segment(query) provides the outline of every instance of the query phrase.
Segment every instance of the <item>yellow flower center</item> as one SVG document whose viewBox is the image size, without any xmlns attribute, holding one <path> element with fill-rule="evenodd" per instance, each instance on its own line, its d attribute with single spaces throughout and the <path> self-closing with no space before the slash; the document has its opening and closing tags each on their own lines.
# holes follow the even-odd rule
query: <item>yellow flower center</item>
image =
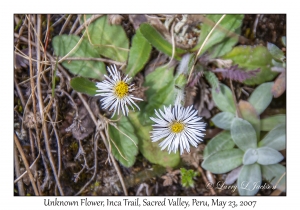
<svg viewBox="0 0 300 210">
<path fill-rule="evenodd" d="M 172 132 L 174 133 L 178 133 L 182 132 L 184 128 L 184 124 L 180 122 L 176 122 L 172 124 L 171 125 L 170 127 Z"/>
<path fill-rule="evenodd" d="M 119 81 L 116 85 L 114 89 L 114 91 L 115 95 L 119 98 L 123 98 L 124 96 L 128 94 L 129 90 L 129 88 L 128 84 L 123 81 Z"/>
</svg>

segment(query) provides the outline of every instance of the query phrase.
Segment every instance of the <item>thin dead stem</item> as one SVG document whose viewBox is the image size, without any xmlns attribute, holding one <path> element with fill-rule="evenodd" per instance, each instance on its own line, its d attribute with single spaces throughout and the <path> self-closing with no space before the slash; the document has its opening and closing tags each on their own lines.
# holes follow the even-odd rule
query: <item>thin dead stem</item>
<svg viewBox="0 0 300 210">
<path fill-rule="evenodd" d="M 67 61 L 69 60 L 72 61 L 80 60 L 79 61 L 83 60 L 81 61 L 94 61 L 105 62 L 118 65 L 121 66 L 127 63 L 123 62 L 114 61 L 109 59 L 101 58 L 92 58 L 76 57 L 70 57 L 68 58 L 63 59 Z"/>
<path fill-rule="evenodd" d="M 46 113 L 44 113 L 44 107 L 42 93 L 41 82 L 41 78 L 39 75 L 37 78 L 37 88 L 39 107 L 40 114 L 42 122 L 42 127 L 45 145 L 47 153 L 54 176 L 59 190 L 61 195 L 64 195 L 64 193 L 59 180 L 54 162 L 51 151 L 49 140 L 49 136 L 47 124 L 45 123 L 45 119 Z M 38 29 L 37 36 L 40 37 L 41 31 L 41 26 L 40 28 L 41 22 L 41 18 L 39 14 L 38 23 Z M 40 58 L 40 45 L 36 43 L 37 59 L 38 61 Z M 41 75 L 42 71 L 41 70 L 39 60 L 37 63 L 37 74 L 40 75 Z"/>
<path fill-rule="evenodd" d="M 25 101 L 23 95 L 21 91 L 18 83 L 17 82 L 16 77 L 14 77 L 14 84 L 16 89 L 21 102 L 23 109 L 25 106 Z"/>
<path fill-rule="evenodd" d="M 56 25 L 60 24 L 60 23 L 64 18 L 65 20 L 65 16 L 67 15 L 62 15 L 62 17 L 58 19 L 55 23 L 53 23 L 51 27 L 55 27 Z"/>
<path fill-rule="evenodd" d="M 100 134 L 103 141 L 109 154 L 113 164 L 116 170 L 118 175 L 123 188 L 124 194 L 127 195 L 128 195 L 127 189 L 125 185 L 124 180 L 119 167 L 114 158 L 112 154 L 109 149 L 107 141 L 104 134 L 103 135 L 103 131 L 100 131 Z M 84 99 L 81 93 L 77 93 L 91 117 L 94 122 L 94 123 L 97 127 L 97 121 L 92 111 L 87 103 Z"/>
<path fill-rule="evenodd" d="M 55 135 L 57 141 L 58 153 L 58 173 L 57 175 L 58 179 L 60 178 L 61 172 L 61 147 L 60 138 L 57 131 L 56 127 L 56 123 L 54 123 L 49 113 L 47 113 L 47 115 L 52 125 Z"/>
<path fill-rule="evenodd" d="M 34 178 L 31 171 L 29 167 L 29 165 L 23 150 L 18 138 L 15 133 L 14 136 L 14 141 L 20 154 L 24 164 L 27 172 L 29 176 L 31 182 L 35 195 L 37 195 L 38 197 L 39 193 L 38 190 L 36 186 Z"/>
<path fill-rule="evenodd" d="M 110 151 L 109 149 L 108 151 L 109 155 L 115 168 L 121 183 L 124 193 L 127 197 L 128 194 L 127 189 L 122 175 L 118 165 L 117 164 L 111 152 Z M 102 138 L 105 143 L 106 147 L 107 145 L 107 141 L 105 135 L 104 136 L 103 131 L 100 131 L 101 138 Z"/>
<path fill-rule="evenodd" d="M 70 30 L 69 34 L 73 34 L 73 33 L 77 26 L 80 20 L 81 16 L 82 15 L 78 15 L 73 25 L 72 24 L 72 28 Z"/>
<path fill-rule="evenodd" d="M 59 35 L 63 34 L 64 31 L 68 25 L 72 17 L 71 13 L 69 16 L 68 14 L 68 17 L 61 29 L 60 33 L 59 34 Z"/>
<path fill-rule="evenodd" d="M 202 177 L 205 184 L 205 186 L 209 186 L 209 181 L 207 179 L 203 170 L 198 164 L 199 163 L 193 162 L 194 167 L 197 168 L 197 169 L 200 173 Z M 211 195 L 216 195 L 216 193 L 212 187 L 209 188 L 209 189 L 211 193 Z"/>
<path fill-rule="evenodd" d="M 16 147 L 14 144 L 14 163 L 16 175 L 18 178 L 21 174 L 20 173 L 20 166 L 19 159 Z M 18 187 L 18 191 L 20 196 L 25 196 L 25 192 L 23 183 L 24 182 L 20 181 L 17 183 Z"/>
<path fill-rule="evenodd" d="M 95 179 L 97 172 L 98 166 L 97 168 L 98 161 L 97 156 L 98 142 L 98 138 L 97 136 L 94 140 L 94 172 L 92 177 L 80 190 L 80 191 L 75 194 L 76 196 L 80 195 L 87 186 L 89 186 L 90 183 Z"/>
<path fill-rule="evenodd" d="M 176 48 L 175 43 L 174 30 L 175 22 L 173 22 L 171 29 L 171 33 L 172 47 L 172 55 L 170 60 L 165 66 L 171 65 L 170 64 L 174 58 L 175 54 L 175 46 Z"/>
<path fill-rule="evenodd" d="M 80 33 L 81 33 L 81 31 L 85 29 L 85 24 L 89 25 L 90 23 L 99 18 L 103 16 L 102 14 L 100 15 L 93 15 L 86 21 L 81 25 L 80 26 L 75 32 L 74 34 L 77 35 Z"/>
<path fill-rule="evenodd" d="M 81 37 L 77 43 L 65 56 L 61 58 L 58 62 L 59 63 L 63 62 L 65 58 L 67 58 L 73 51 L 74 53 L 75 48 L 76 50 L 77 48 L 81 43 L 83 41 L 84 35 L 86 32 L 86 30 L 83 35 Z"/>
</svg>

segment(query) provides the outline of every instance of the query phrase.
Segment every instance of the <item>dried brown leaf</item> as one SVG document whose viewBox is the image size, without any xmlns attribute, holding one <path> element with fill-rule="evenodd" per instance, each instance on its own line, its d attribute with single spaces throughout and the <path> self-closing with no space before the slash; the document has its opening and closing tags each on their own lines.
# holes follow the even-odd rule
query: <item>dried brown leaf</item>
<svg viewBox="0 0 300 210">
<path fill-rule="evenodd" d="M 91 134 L 94 131 L 95 125 L 87 110 L 84 106 L 83 103 L 78 109 L 78 116 L 76 116 L 73 118 L 73 122 L 70 127 L 67 128 L 66 131 L 71 131 L 74 138 L 78 140 L 81 140 L 85 138 Z M 92 98 L 89 102 L 90 107 L 93 112 L 95 116 L 98 116 L 99 110 L 99 108 L 97 104 L 96 98 Z"/>
<path fill-rule="evenodd" d="M 172 182 L 177 183 L 178 181 L 178 175 L 180 174 L 180 170 L 178 170 L 172 171 L 171 169 L 167 169 L 168 173 L 160 178 L 164 179 L 163 186 L 170 186 L 174 183 Z"/>
<path fill-rule="evenodd" d="M 129 19 L 131 23 L 132 23 L 135 30 L 137 30 L 142 23 L 147 22 L 147 19 L 145 15 L 141 14 L 142 15 L 129 15 Z"/>
</svg>

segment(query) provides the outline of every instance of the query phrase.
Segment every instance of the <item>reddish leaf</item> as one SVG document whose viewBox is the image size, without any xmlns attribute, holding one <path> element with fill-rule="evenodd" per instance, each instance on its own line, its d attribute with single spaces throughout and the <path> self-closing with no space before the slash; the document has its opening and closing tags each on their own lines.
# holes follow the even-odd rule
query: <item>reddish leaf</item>
<svg viewBox="0 0 300 210">
<path fill-rule="evenodd" d="M 245 121 L 246 120 L 252 125 L 256 132 L 257 138 L 258 139 L 259 139 L 260 133 L 260 120 L 259 116 L 256 111 L 254 107 L 248 102 L 246 101 L 240 100 L 239 104 L 238 105 L 242 115 L 242 117 Z"/>
<path fill-rule="evenodd" d="M 276 98 L 277 98 L 283 94 L 286 89 L 286 73 L 284 70 L 277 78 L 275 81 L 273 86 L 272 87 L 272 93 L 275 99 Z"/>
</svg>

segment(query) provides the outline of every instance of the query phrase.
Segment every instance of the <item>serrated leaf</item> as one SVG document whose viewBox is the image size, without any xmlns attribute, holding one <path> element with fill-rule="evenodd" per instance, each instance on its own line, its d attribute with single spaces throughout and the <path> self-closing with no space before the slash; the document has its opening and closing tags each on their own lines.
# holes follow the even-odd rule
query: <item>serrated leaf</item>
<svg viewBox="0 0 300 210">
<path fill-rule="evenodd" d="M 117 160 L 124 166 L 127 167 L 131 167 L 135 162 L 135 157 L 138 153 L 138 147 L 135 145 L 138 145 L 138 141 L 134 128 L 126 117 L 122 116 L 121 118 L 116 124 L 119 130 L 117 130 L 114 126 L 110 125 L 109 126 L 109 133 L 110 139 L 114 142 L 110 142 L 112 153 Z M 135 144 L 133 142 L 134 140 Z M 127 137 L 129 136 L 130 138 Z"/>
<path fill-rule="evenodd" d="M 283 155 L 279 152 L 276 150 L 269 147 L 261 147 L 257 149 L 258 156 L 257 163 L 258 163 L 262 165 L 268 165 L 275 164 L 279 162 L 284 159 Z"/>
<path fill-rule="evenodd" d="M 139 140 L 139 149 L 142 154 L 146 158 L 152 163 L 161 165 L 165 167 L 174 167 L 178 165 L 180 161 L 180 156 L 179 152 L 175 153 L 171 153 L 169 154 L 167 150 L 162 151 L 160 147 L 158 146 L 158 142 L 152 142 L 150 138 L 150 131 L 152 130 L 152 126 L 151 125 L 143 126 L 141 124 L 142 120 L 139 115 L 138 113 L 129 113 L 129 117 L 130 121 L 134 127 L 135 129 L 135 133 Z"/>
<path fill-rule="evenodd" d="M 242 196 L 246 196 L 244 195 L 250 196 L 255 195 L 259 190 L 259 186 L 261 185 L 262 179 L 261 171 L 260 164 L 259 166 L 256 162 L 255 164 L 248 165 L 244 165 L 241 170 L 239 175 L 237 184 L 239 193 Z"/>
<path fill-rule="evenodd" d="M 95 96 L 97 94 L 96 90 L 97 90 L 96 84 L 95 83 L 90 81 L 89 79 L 81 77 L 76 77 L 72 79 L 71 78 L 70 84 L 72 88 L 78 92 L 84 93 L 91 96 Z"/>
<path fill-rule="evenodd" d="M 265 165 L 261 166 L 262 172 L 262 174 L 264 178 L 265 179 L 273 185 L 273 189 L 278 189 L 284 192 L 286 191 L 286 168 L 283 166 L 279 164 L 274 164 L 272 165 Z"/>
<path fill-rule="evenodd" d="M 223 150 L 232 149 L 235 145 L 231 137 L 231 135 L 229 131 L 222 131 L 209 141 L 204 150 L 203 155 L 203 159 L 205 159 L 209 156 L 219 151 Z"/>
<path fill-rule="evenodd" d="M 220 90 L 218 91 L 214 89 L 212 89 L 212 96 L 214 101 L 216 105 L 221 111 L 228 112 L 235 114 L 236 110 L 234 103 L 233 96 L 231 90 L 225 85 L 221 83 L 220 84 Z"/>
<path fill-rule="evenodd" d="M 248 100 L 253 106 L 257 112 L 258 116 L 259 115 L 268 107 L 272 100 L 273 96 L 271 90 L 274 83 L 275 82 L 267 82 L 269 83 L 264 83 L 258 86 L 253 92 Z"/>
<path fill-rule="evenodd" d="M 245 151 L 250 148 L 254 148 L 253 149 L 257 148 L 257 140 L 255 131 L 252 125 L 247 121 L 239 118 L 235 118 L 232 123 L 231 126 L 231 134 L 232 138 L 235 143 L 241 150 Z"/>
<path fill-rule="evenodd" d="M 220 174 L 225 173 L 241 165 L 244 152 L 242 150 L 238 149 L 230 149 L 226 150 L 223 150 L 213 154 L 209 156 L 202 162 L 202 166 L 204 169 L 216 174 Z"/>
<path fill-rule="evenodd" d="M 279 49 L 275 44 L 271 43 L 268 42 L 267 45 L 268 50 L 272 56 L 274 58 L 278 60 L 282 60 L 281 61 L 285 59 L 284 52 L 283 54 L 282 50 Z"/>
<path fill-rule="evenodd" d="M 93 61 L 75 60 L 73 61 L 62 61 L 62 65 L 69 70 L 72 74 L 79 75 L 84 77 L 100 79 L 103 79 L 106 72 L 104 62 Z M 52 45 L 54 49 L 54 53 L 59 56 L 65 56 L 76 46 L 80 39 L 77 35 L 60 35 L 55 37 L 54 37 L 52 41 Z M 81 43 L 76 47 L 68 57 L 96 58 L 100 56 L 95 49 L 89 44 L 87 40 L 83 39 Z"/>
<path fill-rule="evenodd" d="M 258 159 L 258 151 L 255 149 L 249 148 L 251 149 L 246 150 L 246 151 L 243 157 L 243 164 L 246 165 L 254 164 Z"/>
<path fill-rule="evenodd" d="M 140 30 L 144 37 L 158 50 L 171 57 L 172 55 L 172 45 L 166 40 L 165 40 L 159 32 L 149 24 L 148 23 L 144 23 L 140 25 Z M 179 48 L 175 48 L 175 53 L 174 57 L 176 60 L 180 60 L 181 58 L 180 56 L 186 52 L 186 51 Z"/>
<path fill-rule="evenodd" d="M 277 115 L 276 115 L 264 118 L 265 119 L 261 119 L 261 130 L 264 131 L 269 131 L 271 130 L 280 124 L 284 123 L 285 125 L 286 123 L 286 115 L 284 114 L 279 114 Z"/>
<path fill-rule="evenodd" d="M 240 100 L 239 105 L 238 105 L 241 112 L 242 118 L 247 121 L 252 125 L 256 132 L 257 139 L 260 139 L 260 118 L 253 106 L 248 102 L 246 101 Z"/>
<path fill-rule="evenodd" d="M 140 29 L 138 29 L 132 40 L 132 45 L 130 49 L 129 56 L 128 65 L 127 65 L 125 73 L 133 77 L 141 70 L 142 70 L 144 66 L 148 60 L 150 56 L 151 50 L 152 48 L 149 42 L 145 39 L 143 35 L 141 34 Z"/>
<path fill-rule="evenodd" d="M 221 73 L 223 80 L 226 79 L 228 79 L 241 82 L 241 83 L 245 81 L 245 80 L 254 77 L 259 71 L 260 73 L 260 69 L 259 69 L 248 71 L 247 72 L 242 69 L 237 66 L 239 65 L 234 65 L 227 68 L 217 68 L 213 70 L 211 70 L 215 73 Z"/>
<path fill-rule="evenodd" d="M 244 84 L 249 85 L 261 84 L 262 83 L 273 80 L 274 78 L 278 73 L 276 72 L 271 71 L 272 63 L 272 57 L 270 53 L 268 51 L 266 47 L 262 46 L 254 46 L 256 47 L 248 46 L 236 46 L 238 47 L 234 47 L 232 51 L 231 51 L 222 58 L 225 59 L 230 59 L 233 61 L 233 65 L 239 64 L 239 68 L 243 68 L 246 70 L 244 71 L 249 71 L 254 70 L 260 68 L 260 72 L 256 74 L 256 76 L 248 79 L 243 82 Z"/>
<path fill-rule="evenodd" d="M 277 126 L 273 129 L 258 143 L 258 147 L 269 147 L 279 151 L 285 149 L 286 147 L 286 125 L 285 123 Z"/>
<path fill-rule="evenodd" d="M 229 112 L 221 112 L 217 114 L 210 120 L 216 125 L 216 126 L 225 130 L 230 130 L 232 121 L 235 117 L 236 116 Z"/>
<path fill-rule="evenodd" d="M 231 33 L 235 32 L 237 28 L 241 26 L 244 16 L 245 15 L 233 14 L 227 14 L 224 18 L 219 24 L 217 28 L 212 32 L 206 43 L 202 49 L 200 55 L 204 53 L 210 48 L 215 45 L 223 41 L 228 37 L 233 35 L 229 33 Z M 198 50 L 214 26 L 219 20 L 222 16 L 223 15 L 219 15 L 211 14 L 206 16 L 206 21 L 202 24 L 201 29 L 201 33 L 200 35 L 198 44 L 192 49 L 194 50 Z"/>
<path fill-rule="evenodd" d="M 123 62 L 127 60 L 129 49 L 129 42 L 125 32 L 122 26 L 118 25 L 110 25 L 107 20 L 107 16 L 106 15 L 91 23 L 88 27 L 88 31 L 90 39 L 92 45 L 98 52 L 101 55 L 116 61 Z"/>
</svg>

